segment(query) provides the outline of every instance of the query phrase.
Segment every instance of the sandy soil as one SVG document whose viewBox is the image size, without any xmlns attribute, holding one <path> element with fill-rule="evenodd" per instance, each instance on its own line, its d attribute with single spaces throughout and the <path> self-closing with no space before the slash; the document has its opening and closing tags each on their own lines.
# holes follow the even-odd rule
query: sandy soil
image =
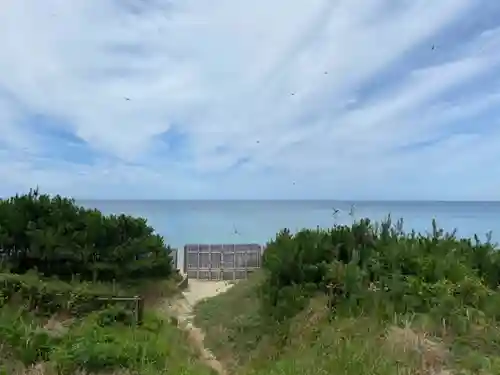
<svg viewBox="0 0 500 375">
<path fill-rule="evenodd" d="M 193 280 L 189 279 L 189 286 L 187 290 L 182 293 L 190 305 L 193 306 L 197 303 L 205 299 L 213 297 L 228 290 L 233 284 L 226 281 L 211 281 Z"/>
<path fill-rule="evenodd" d="M 167 314 L 174 317 L 177 321 L 178 326 L 188 332 L 190 341 L 195 348 L 199 351 L 201 359 L 210 367 L 220 375 L 225 375 L 226 372 L 223 366 L 215 357 L 204 345 L 204 332 L 193 324 L 194 317 L 193 312 L 193 307 L 202 300 L 213 297 L 228 290 L 234 284 L 224 281 L 211 281 L 191 280 L 190 278 L 188 289 L 184 291 L 180 297 L 173 301 L 167 302 L 169 306 L 165 306 Z"/>
</svg>

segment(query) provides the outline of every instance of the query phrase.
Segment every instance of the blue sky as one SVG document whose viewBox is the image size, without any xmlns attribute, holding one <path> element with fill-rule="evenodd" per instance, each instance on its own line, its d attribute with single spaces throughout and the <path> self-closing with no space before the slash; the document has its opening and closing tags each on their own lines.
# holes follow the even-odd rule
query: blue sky
<svg viewBox="0 0 500 375">
<path fill-rule="evenodd" d="M 38 185 L 44 192 L 67 194 L 81 198 L 151 199 L 272 198 L 500 200 L 500 2 L 488 0 L 273 0 L 185 0 L 181 1 L 157 0 L 4 0 L 0 19 L 0 195 L 6 196 Z"/>
</svg>

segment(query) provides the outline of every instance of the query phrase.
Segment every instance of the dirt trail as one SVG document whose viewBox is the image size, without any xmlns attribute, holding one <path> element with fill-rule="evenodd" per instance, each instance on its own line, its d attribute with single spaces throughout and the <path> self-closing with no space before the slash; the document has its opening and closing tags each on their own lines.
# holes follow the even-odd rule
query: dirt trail
<svg viewBox="0 0 500 375">
<path fill-rule="evenodd" d="M 193 308 L 199 302 L 205 299 L 213 297 L 228 290 L 233 284 L 223 281 L 211 281 L 189 280 L 189 284 L 188 289 L 184 291 L 180 297 L 173 301 L 168 302 L 168 306 L 165 306 L 169 315 L 176 318 L 180 328 L 187 331 L 192 345 L 198 350 L 202 360 L 220 375 L 226 375 L 227 373 L 223 366 L 215 357 L 211 351 L 204 346 L 204 332 L 193 324 L 194 318 Z"/>
</svg>

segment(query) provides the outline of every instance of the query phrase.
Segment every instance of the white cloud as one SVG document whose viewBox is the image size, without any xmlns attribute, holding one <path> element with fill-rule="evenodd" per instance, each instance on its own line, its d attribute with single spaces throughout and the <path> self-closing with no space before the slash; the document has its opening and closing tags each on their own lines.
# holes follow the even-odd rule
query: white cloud
<svg viewBox="0 0 500 375">
<path fill-rule="evenodd" d="M 48 190 L 88 197 L 279 197 L 490 199 L 499 198 L 497 178 L 466 182 L 471 170 L 483 176 L 489 175 L 500 153 L 492 146 L 500 140 L 494 131 L 494 111 L 500 96 L 494 72 L 500 60 L 500 31 L 479 23 L 456 39 L 453 28 L 473 12 L 481 12 L 480 4 L 472 0 L 410 0 L 395 4 L 388 0 L 297 1 L 251 2 L 231 0 L 170 2 L 166 0 L 147 1 L 50 0 L 7 0 L 0 15 L 0 129 L 2 133 L 0 168 L 6 180 L 0 192 L 8 194 L 37 184 Z M 72 155 L 45 156 L 49 151 L 65 146 L 47 131 L 74 135 L 88 144 L 88 149 L 71 148 Z M 480 118 L 477 134 L 457 134 L 457 122 Z M 26 124 L 26 117 L 34 113 L 57 119 L 48 131 L 45 123 Z M 408 150 L 407 145 L 437 139 L 442 141 Z M 448 42 L 430 50 L 440 34 Z M 179 147 L 168 143 L 168 134 L 176 134 Z M 484 123 L 485 112 L 492 112 L 491 124 Z M 78 160 L 89 159 L 85 164 L 71 161 L 79 151 Z M 488 86 L 477 83 L 488 76 Z M 451 155 L 461 163 L 452 162 Z"/>
</svg>

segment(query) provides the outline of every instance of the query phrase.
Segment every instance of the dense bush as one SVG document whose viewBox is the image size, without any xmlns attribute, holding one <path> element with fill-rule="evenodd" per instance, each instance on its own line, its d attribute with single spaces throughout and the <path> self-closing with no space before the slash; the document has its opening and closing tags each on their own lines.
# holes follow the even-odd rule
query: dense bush
<svg viewBox="0 0 500 375">
<path fill-rule="evenodd" d="M 22 273 L 34 269 L 48 277 L 54 275 L 67 280 L 77 273 L 82 280 L 119 280 L 157 277 L 167 277 L 172 274 L 173 268 L 169 247 L 165 245 L 162 237 L 153 233 L 154 229 L 148 225 L 145 219 L 123 215 L 115 216 L 107 216 L 96 210 L 86 209 L 77 205 L 73 199 L 64 198 L 58 195 L 53 197 L 39 193 L 37 189 L 26 194 L 0 200 L 0 255 L 3 266 L 15 273 Z"/>
<path fill-rule="evenodd" d="M 338 314 L 344 311 L 350 314 L 377 311 L 386 317 L 396 314 L 428 314 L 457 323 L 464 322 L 459 318 L 466 315 L 469 321 L 475 319 L 500 319 L 500 294 L 498 290 L 500 279 L 500 254 L 490 242 L 482 243 L 476 236 L 474 240 L 456 238 L 454 233 L 445 233 L 433 223 L 433 230 L 431 234 L 404 233 L 401 221 L 392 226 L 390 219 L 378 226 L 365 219 L 348 226 L 337 225 L 328 230 L 303 230 L 293 234 L 285 230 L 281 232 L 267 246 L 263 259 L 263 267 L 268 273 L 262 288 L 263 306 L 279 321 L 300 311 L 312 295 L 321 292 L 329 295 L 331 308 Z"/>
<path fill-rule="evenodd" d="M 4 273 L 0 273 L 0 308 L 10 304 L 19 305 L 23 305 L 27 310 L 35 312 L 39 315 L 45 315 L 49 316 L 53 314 L 64 312 L 74 316 L 84 315 L 107 306 L 110 302 L 99 298 L 126 295 L 124 290 L 117 288 L 113 288 L 108 285 L 86 282 L 69 283 L 58 280 L 43 280 L 37 273 L 32 272 L 22 275 Z"/>
<path fill-rule="evenodd" d="M 203 375 L 211 372 L 199 362 L 193 359 L 194 354 L 188 346 L 182 333 L 152 314 L 146 314 L 143 326 L 124 327 L 124 321 L 114 321 L 108 317 L 116 315 L 117 311 L 108 310 L 105 318 L 106 311 L 95 312 L 84 319 L 73 320 L 64 325 L 64 330 L 58 334 L 56 329 L 45 326 L 33 313 L 8 307 L 0 309 L 0 374 L 32 374 L 37 373 L 66 375 L 95 373 L 165 374 L 195 374 Z M 43 365 L 39 371 L 29 371 L 25 368 L 36 364 Z M 18 370 L 15 366 L 18 361 L 24 367 L 25 371 Z"/>
</svg>

